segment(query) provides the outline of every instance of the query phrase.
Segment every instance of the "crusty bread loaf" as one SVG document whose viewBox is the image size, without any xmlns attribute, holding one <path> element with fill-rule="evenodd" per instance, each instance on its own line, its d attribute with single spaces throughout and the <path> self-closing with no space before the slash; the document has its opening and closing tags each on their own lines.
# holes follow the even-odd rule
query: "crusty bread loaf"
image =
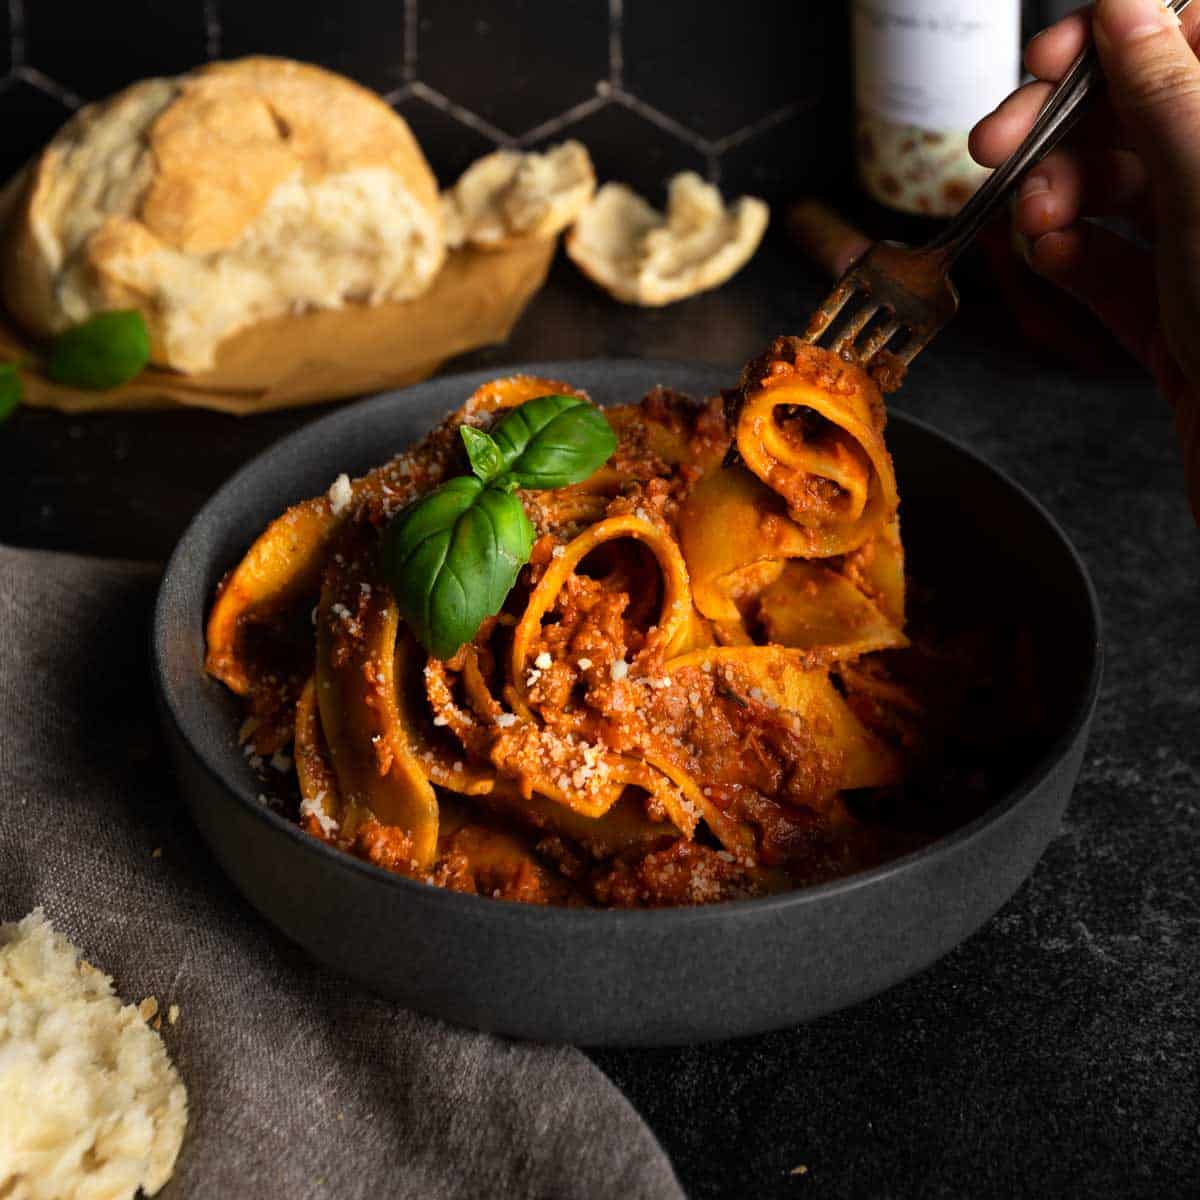
<svg viewBox="0 0 1200 1200">
<path fill-rule="evenodd" d="M 722 284 L 744 265 L 758 248 L 769 221 L 769 208 L 760 198 L 742 197 L 726 208 L 717 189 L 692 172 L 683 172 L 669 181 L 667 214 L 663 215 L 623 184 L 606 183 L 577 219 L 565 242 L 568 253 L 582 271 L 618 299 L 631 304 L 659 307 Z"/>
<path fill-rule="evenodd" d="M 573 222 L 591 199 L 597 182 L 587 149 L 576 141 L 567 141 L 540 154 L 501 149 L 474 162 L 442 197 L 447 245 L 453 247 L 468 244 L 491 249 L 505 248 L 525 238 L 552 238 Z"/>
<path fill-rule="evenodd" d="M 412 298 L 427 289 L 445 256 L 436 181 L 406 123 L 374 94 L 329 71 L 281 59 L 257 57 L 209 65 L 179 78 L 147 80 L 76 114 L 30 166 L 9 220 L 3 263 L 3 298 L 10 312 L 34 335 L 51 335 L 106 309 L 136 307 L 148 319 L 153 361 L 189 372 L 209 368 L 219 341 L 248 324 L 289 311 Z"/>
<path fill-rule="evenodd" d="M 171 1176 L 187 1120 L 187 1094 L 159 1036 L 145 1024 L 142 1011 L 115 998 L 110 977 L 78 959 L 78 952 L 46 922 L 39 909 L 19 923 L 0 925 L 0 1195 L 18 1200 L 63 1200 L 67 1197 L 130 1198 L 140 1189 L 153 1196 Z M 156 1007 L 144 1000 L 145 1013 Z"/>
</svg>

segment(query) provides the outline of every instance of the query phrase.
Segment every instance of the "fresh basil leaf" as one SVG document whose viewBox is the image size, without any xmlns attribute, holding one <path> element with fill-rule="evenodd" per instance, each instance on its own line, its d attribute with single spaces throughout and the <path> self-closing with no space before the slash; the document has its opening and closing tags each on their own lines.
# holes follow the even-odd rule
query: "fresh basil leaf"
<svg viewBox="0 0 1200 1200">
<path fill-rule="evenodd" d="M 506 413 L 492 429 L 492 437 L 502 456 L 505 466 L 522 488 L 553 489 L 584 481 L 608 459 L 617 447 L 617 438 L 600 410 L 578 396 L 546 395 L 529 401 Z"/>
<path fill-rule="evenodd" d="M 136 376 L 148 363 L 150 352 L 149 336 L 143 317 L 135 309 L 102 313 L 58 336 L 51 345 L 46 369 L 48 377 L 58 383 L 88 389 L 101 390 L 120 386 Z"/>
<path fill-rule="evenodd" d="M 473 472 L 484 483 L 490 482 L 503 470 L 504 465 L 500 450 L 489 434 L 473 426 L 464 424 L 459 428 Z"/>
<path fill-rule="evenodd" d="M 19 406 L 23 397 L 23 387 L 18 364 L 14 363 L 0 363 L 0 422 L 7 420 Z"/>
<path fill-rule="evenodd" d="M 436 658 L 448 658 L 474 637 L 483 621 L 499 612 L 531 550 L 534 532 L 519 498 L 500 488 L 490 487 L 471 475 L 452 479 L 404 509 L 385 530 L 382 549 L 383 570 L 403 617 L 419 642 Z"/>
</svg>

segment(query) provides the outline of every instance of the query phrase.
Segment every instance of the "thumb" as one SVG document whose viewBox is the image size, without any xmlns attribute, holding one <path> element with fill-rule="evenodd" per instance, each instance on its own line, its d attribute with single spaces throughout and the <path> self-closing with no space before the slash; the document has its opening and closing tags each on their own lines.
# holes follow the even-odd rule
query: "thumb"
<svg viewBox="0 0 1200 1200">
<path fill-rule="evenodd" d="M 1200 126 L 1200 64 L 1181 28 L 1180 18 L 1165 6 L 1164 0 L 1098 0 L 1093 17 L 1094 38 L 1113 106 L 1133 146 L 1146 164 L 1152 179 L 1161 185 L 1155 189 L 1157 201 L 1169 208 L 1184 204 L 1193 214 L 1200 203 L 1200 144 L 1194 133 Z"/>
</svg>

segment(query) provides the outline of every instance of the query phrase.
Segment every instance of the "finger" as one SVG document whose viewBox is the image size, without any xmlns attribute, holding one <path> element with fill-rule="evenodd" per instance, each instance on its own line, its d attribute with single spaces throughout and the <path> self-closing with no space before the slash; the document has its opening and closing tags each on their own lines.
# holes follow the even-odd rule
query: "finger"
<svg viewBox="0 0 1200 1200">
<path fill-rule="evenodd" d="M 1038 79 L 1056 82 L 1060 80 L 1090 39 L 1091 9 L 1088 5 L 1063 18 L 1034 37 L 1026 48 L 1024 59 L 1027 70 Z"/>
<path fill-rule="evenodd" d="M 1074 225 L 1083 216 L 1103 216 L 1138 212 L 1146 199 L 1147 183 L 1145 168 L 1137 156 L 1127 151 L 1109 149 L 1092 151 L 1064 148 L 1053 152 L 1034 168 L 1023 182 L 1016 203 L 1014 218 L 1016 229 L 1030 239 Z"/>
<path fill-rule="evenodd" d="M 1024 56 L 1025 68 L 1037 79 L 1055 82 L 1061 79 L 1091 38 L 1092 5 L 1088 3 L 1035 35 L 1027 45 Z M 1193 6 L 1182 14 L 1182 25 L 1185 36 L 1194 47 L 1200 42 L 1200 7 Z"/>
<path fill-rule="evenodd" d="M 1100 0 L 1093 23 L 1097 51 L 1107 80 L 1110 99 L 1126 133 L 1148 168 L 1154 187 L 1158 216 L 1163 224 L 1174 215 L 1189 227 L 1195 227 L 1200 209 L 1200 148 L 1194 134 L 1200 123 L 1200 64 L 1177 18 L 1162 6 L 1161 0 Z"/>
<path fill-rule="evenodd" d="M 1023 140 L 1053 89 L 1051 84 L 1039 81 L 1025 85 L 1006 98 L 992 113 L 977 124 L 970 134 L 969 149 L 972 156 L 981 165 L 994 168 L 1004 162 Z"/>
<path fill-rule="evenodd" d="M 1152 367 L 1156 331 L 1159 326 L 1159 308 L 1152 256 L 1119 235 L 1098 225 L 1079 223 L 1067 229 L 1042 235 L 1030 248 L 1029 261 L 1033 269 L 1085 303 L 1138 360 Z"/>
<path fill-rule="evenodd" d="M 984 166 L 998 166 L 1017 148 L 1028 132 L 1054 86 L 1050 82 L 1039 81 L 1028 84 L 1012 94 L 991 114 L 980 122 L 972 132 L 969 147 L 974 157 Z M 1093 98 L 1079 123 L 1069 135 L 1068 144 L 1081 147 L 1108 147 L 1118 141 L 1120 135 L 1111 106 L 1102 93 Z"/>
</svg>

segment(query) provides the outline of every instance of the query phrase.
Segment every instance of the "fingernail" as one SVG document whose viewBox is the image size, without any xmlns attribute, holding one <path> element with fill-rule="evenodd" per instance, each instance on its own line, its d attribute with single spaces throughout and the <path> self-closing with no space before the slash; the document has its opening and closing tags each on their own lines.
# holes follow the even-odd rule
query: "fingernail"
<svg viewBox="0 0 1200 1200">
<path fill-rule="evenodd" d="M 1023 200 L 1049 192 L 1051 188 L 1049 179 L 1043 174 L 1035 173 L 1028 176 L 1021 185 L 1018 199 Z"/>
<path fill-rule="evenodd" d="M 1014 228 L 1012 236 L 1013 245 L 1017 252 L 1028 267 L 1032 268 L 1032 244 L 1028 236 Z"/>
<path fill-rule="evenodd" d="M 1099 0 L 1096 10 L 1095 21 L 1098 33 L 1113 42 L 1132 42 L 1160 33 L 1163 29 L 1178 28 L 1181 24 L 1181 17 L 1167 7 L 1164 0 Z"/>
<path fill-rule="evenodd" d="M 1069 273 L 1070 263 L 1063 260 L 1062 253 L 1064 246 L 1069 246 L 1070 239 L 1061 232 L 1050 232 L 1032 240 L 1030 248 L 1030 267 L 1038 274 L 1051 280 L 1060 280 Z"/>
</svg>

